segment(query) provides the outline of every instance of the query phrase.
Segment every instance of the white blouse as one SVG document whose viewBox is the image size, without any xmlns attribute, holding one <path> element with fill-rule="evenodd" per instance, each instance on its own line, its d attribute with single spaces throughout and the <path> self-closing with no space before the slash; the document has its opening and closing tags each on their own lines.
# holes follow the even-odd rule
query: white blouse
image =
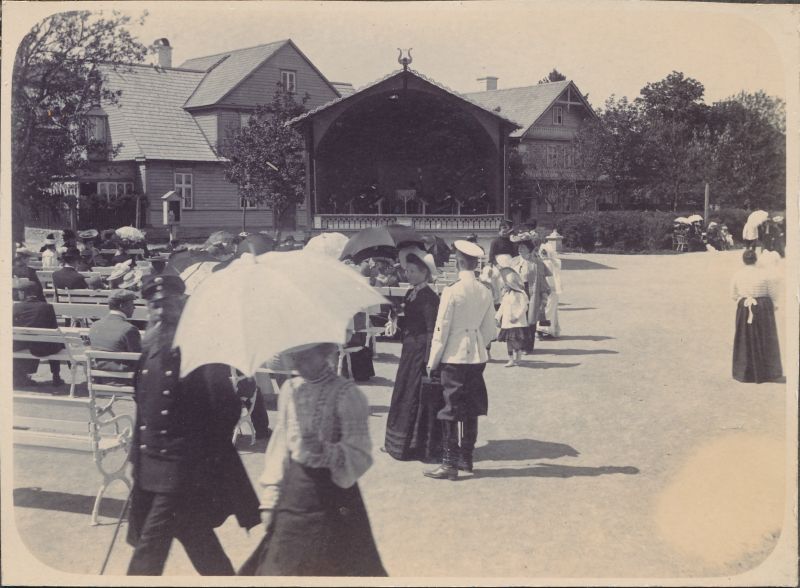
<svg viewBox="0 0 800 588">
<path fill-rule="evenodd" d="M 778 292 L 772 279 L 762 269 L 755 266 L 746 266 L 734 275 L 731 284 L 731 296 L 735 300 L 751 298 L 768 297 L 775 302 L 778 295 Z"/>
<path fill-rule="evenodd" d="M 266 451 L 264 470 L 259 480 L 262 487 L 260 509 L 273 509 L 278 501 L 285 469 L 290 459 L 309 467 L 330 469 L 333 483 L 342 488 L 351 487 L 372 465 L 371 444 L 368 427 L 369 407 L 367 399 L 355 384 L 337 375 L 332 370 L 313 382 L 299 377 L 284 382 L 279 395 L 278 417 Z"/>
<path fill-rule="evenodd" d="M 495 319 L 500 322 L 500 327 L 504 329 L 523 327 L 528 326 L 527 316 L 529 299 L 526 294 L 515 290 L 511 290 L 503 294 L 501 305 L 495 315 Z"/>
</svg>

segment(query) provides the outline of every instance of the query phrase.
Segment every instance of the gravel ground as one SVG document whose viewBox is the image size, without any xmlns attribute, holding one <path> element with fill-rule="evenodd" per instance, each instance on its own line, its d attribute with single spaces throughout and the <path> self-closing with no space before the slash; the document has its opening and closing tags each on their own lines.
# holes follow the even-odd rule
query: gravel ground
<svg viewBox="0 0 800 588">
<path fill-rule="evenodd" d="M 539 343 L 519 368 L 504 369 L 505 345 L 496 343 L 486 373 L 491 412 L 481 420 L 474 475 L 451 482 L 423 478 L 423 463 L 395 461 L 379 452 L 400 349 L 396 343 L 380 343 L 375 379 L 362 387 L 370 401 L 375 464 L 360 482 L 384 565 L 392 577 L 614 578 L 719 577 L 736 575 L 760 564 L 774 548 L 782 531 L 786 500 L 787 398 L 786 383 L 740 384 L 730 378 L 734 307 L 728 296 L 729 277 L 740 265 L 738 252 L 657 256 L 565 255 L 560 315 L 563 337 Z M 123 485 L 112 489 L 102 507 L 102 525 L 90 528 L 88 515 L 99 479 L 89 456 L 15 447 L 13 487 L 17 530 L 32 553 L 52 568 L 79 574 L 97 574 L 112 535 L 116 516 L 127 494 Z M 235 566 L 241 564 L 260 539 L 260 528 L 246 534 L 230 519 L 218 532 Z M 164 575 L 196 575 L 181 546 L 175 543 Z M 262 469 L 263 447 L 240 442 L 244 462 L 254 483 Z M 109 564 L 108 574 L 124 573 L 132 549 L 119 540 Z"/>
</svg>

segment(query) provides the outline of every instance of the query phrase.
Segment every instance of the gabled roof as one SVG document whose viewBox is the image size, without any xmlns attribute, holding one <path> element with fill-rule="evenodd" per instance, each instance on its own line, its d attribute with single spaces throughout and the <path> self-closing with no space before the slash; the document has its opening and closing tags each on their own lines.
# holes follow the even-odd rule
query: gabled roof
<svg viewBox="0 0 800 588">
<path fill-rule="evenodd" d="M 405 73 L 410 74 L 471 105 L 490 114 L 494 117 L 500 119 L 512 128 L 519 128 L 518 124 L 509 118 L 496 112 L 486 108 L 482 105 L 466 96 L 458 93 L 438 82 L 416 71 L 409 68 L 406 72 L 403 70 L 396 70 L 377 80 L 358 89 L 351 94 L 338 98 L 311 110 L 287 122 L 288 125 L 293 125 L 309 118 L 312 118 L 319 113 L 337 104 L 344 102 L 365 91 L 380 85 L 395 77 Z"/>
<path fill-rule="evenodd" d="M 215 105 L 220 102 L 260 67 L 275 55 L 283 46 L 290 45 L 331 88 L 334 92 L 338 93 L 337 89 L 327 80 L 290 39 L 286 39 L 248 48 L 235 50 L 209 56 L 201 57 L 188 60 L 182 64 L 181 68 L 198 69 L 206 70 L 206 74 L 194 92 L 184 104 L 184 108 L 196 108 Z"/>
<path fill-rule="evenodd" d="M 573 94 L 582 102 L 593 115 L 595 113 L 571 80 L 562 81 L 539 84 L 533 86 L 485 91 L 465 94 L 465 96 L 487 109 L 499 112 L 520 124 L 521 128 L 510 135 L 513 137 L 519 137 L 525 134 L 530 128 L 550 107 L 568 87 L 572 87 Z"/>
<path fill-rule="evenodd" d="M 108 117 L 112 145 L 122 143 L 120 152 L 114 157 L 114 161 L 131 160 L 136 158 L 204 161 L 219 161 L 191 114 L 182 107 L 204 76 L 202 71 L 137 65 L 113 67 L 103 66 L 107 77 L 106 85 L 109 89 L 123 91 L 118 104 L 103 104 Z"/>
</svg>

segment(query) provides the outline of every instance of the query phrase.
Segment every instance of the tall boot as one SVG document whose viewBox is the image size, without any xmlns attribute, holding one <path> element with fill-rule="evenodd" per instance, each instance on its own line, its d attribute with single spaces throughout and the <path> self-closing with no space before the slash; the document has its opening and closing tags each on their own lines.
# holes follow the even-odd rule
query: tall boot
<svg viewBox="0 0 800 588">
<path fill-rule="evenodd" d="M 457 458 L 458 452 L 458 422 L 454 421 L 442 420 L 443 448 L 443 457 L 442 464 L 433 470 L 424 471 L 424 476 L 436 479 L 443 479 L 456 480 L 458 476 Z"/>
<path fill-rule="evenodd" d="M 478 432 L 478 417 L 467 417 L 463 422 L 461 443 L 460 444 L 460 450 L 457 465 L 457 469 L 471 473 L 473 470 L 473 454 Z"/>
</svg>

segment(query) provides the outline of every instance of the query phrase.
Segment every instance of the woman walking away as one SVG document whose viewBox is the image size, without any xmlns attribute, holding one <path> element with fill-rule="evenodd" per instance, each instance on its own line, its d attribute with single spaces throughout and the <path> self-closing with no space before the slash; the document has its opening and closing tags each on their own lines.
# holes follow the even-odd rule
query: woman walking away
<svg viewBox="0 0 800 588">
<path fill-rule="evenodd" d="M 732 296 L 737 301 L 736 328 L 734 341 L 732 375 L 737 381 L 749 383 L 759 383 L 779 379 L 782 375 L 782 369 L 776 325 L 774 314 L 777 291 L 767 272 L 755 266 L 757 258 L 755 251 L 749 249 L 744 251 L 742 258 L 745 265 L 732 279 Z"/>
<path fill-rule="evenodd" d="M 405 295 L 399 325 L 402 335 L 402 349 L 388 415 L 384 450 L 397 460 L 419 459 L 431 463 L 438 457 L 441 450 L 440 428 L 435 414 L 443 407 L 425 405 L 421 399 L 422 384 L 438 311 L 439 297 L 427 284 L 436 270 L 433 256 L 415 247 L 400 250 L 400 260 L 412 289 Z"/>
<path fill-rule="evenodd" d="M 511 268 L 515 270 L 523 280 L 529 298 L 528 313 L 528 322 L 531 335 L 522 353 L 533 353 L 537 324 L 546 299 L 550 291 L 546 279 L 550 274 L 537 252 L 541 244 L 541 240 L 535 232 L 524 232 L 512 237 L 518 248 L 518 256 L 513 259 Z"/>
<path fill-rule="evenodd" d="M 301 376 L 284 382 L 279 396 L 278 419 L 266 453 L 265 468 L 260 480 L 263 489 L 260 508 L 267 531 L 264 539 L 239 573 L 245 575 L 284 576 L 386 576 L 373 538 L 366 510 L 356 481 L 372 466 L 371 445 L 368 427 L 369 409 L 366 397 L 353 383 L 337 375 L 332 366 L 332 358 L 338 348 L 335 344 L 322 343 L 293 348 L 284 354 Z"/>
<path fill-rule="evenodd" d="M 505 286 L 501 304 L 495 316 L 496 321 L 501 330 L 498 336 L 498 341 L 506 341 L 509 359 L 504 367 L 512 367 L 517 366 L 522 353 L 527 346 L 532 335 L 529 327 L 527 318 L 529 301 L 521 278 L 512 268 L 501 268 L 501 273 Z"/>
<path fill-rule="evenodd" d="M 537 328 L 538 332 L 540 338 L 555 338 L 559 336 L 561 332 L 558 310 L 559 297 L 562 292 L 561 273 L 561 261 L 557 252 L 555 242 L 549 241 L 541 246 L 540 252 L 544 265 L 551 275 L 546 278 L 546 282 L 549 289 L 549 294 L 544 305 L 543 315 L 547 324 L 540 322 Z"/>
</svg>

